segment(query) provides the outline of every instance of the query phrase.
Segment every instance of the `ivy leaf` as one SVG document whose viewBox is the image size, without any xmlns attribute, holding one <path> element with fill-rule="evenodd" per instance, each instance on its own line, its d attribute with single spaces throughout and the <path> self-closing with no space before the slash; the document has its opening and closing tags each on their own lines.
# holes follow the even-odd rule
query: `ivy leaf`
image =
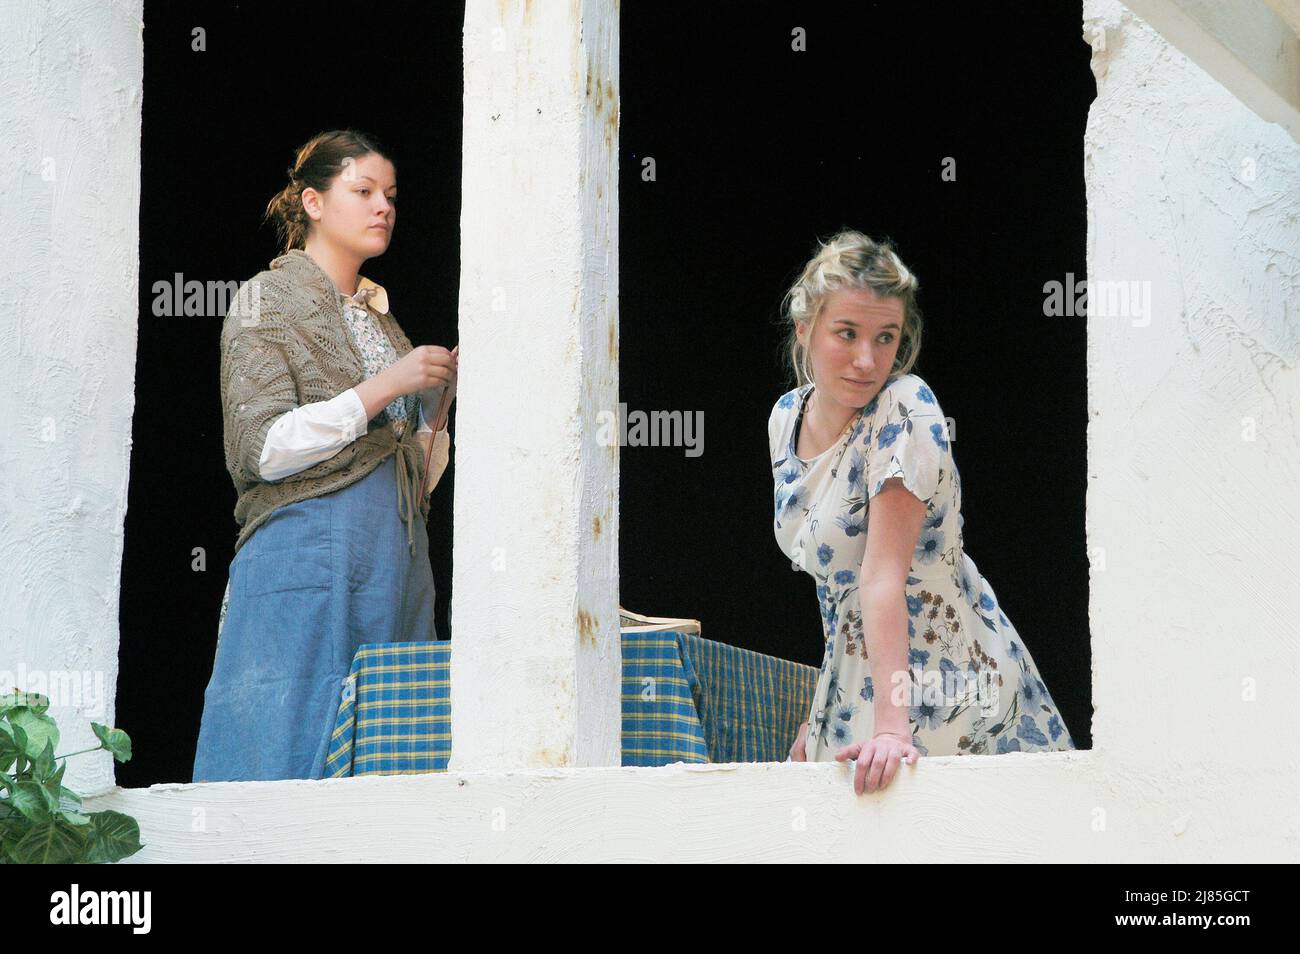
<svg viewBox="0 0 1300 954">
<path fill-rule="evenodd" d="M 121 762 L 128 761 L 131 757 L 131 740 L 125 731 L 96 723 L 92 723 L 92 729 L 103 745 L 113 756 L 116 761 Z"/>
<path fill-rule="evenodd" d="M 88 862 L 114 862 L 138 852 L 142 847 L 139 838 L 139 827 L 134 819 L 118 812 L 105 810 L 90 814 L 90 825 L 83 829 L 87 834 L 87 848 L 84 860 Z"/>
<path fill-rule="evenodd" d="M 12 710 L 22 708 L 32 709 L 38 714 L 44 713 L 50 707 L 48 698 L 40 694 L 15 690 L 14 692 L 0 695 L 0 716 L 6 715 Z"/>
<path fill-rule="evenodd" d="M 62 787 L 59 783 L 50 779 L 46 779 L 38 782 L 44 795 L 48 809 L 52 815 L 56 815 L 60 810 L 61 799 L 60 798 Z"/>
<path fill-rule="evenodd" d="M 31 771 L 36 780 L 40 782 L 46 782 L 53 774 L 55 769 L 53 745 L 47 740 L 45 747 L 34 761 Z"/>
<path fill-rule="evenodd" d="M 66 812 L 79 810 L 83 800 L 77 793 L 61 784 L 67 765 L 66 758 L 60 765 L 52 777 L 47 782 L 47 788 L 53 787 L 56 792 L 60 807 L 60 811 Z M 62 807 L 65 802 L 69 804 L 69 808 Z"/>
<path fill-rule="evenodd" d="M 11 856 L 21 864 L 58 864 L 75 863 L 83 860 L 87 839 L 88 827 L 71 825 L 61 819 L 55 819 L 32 828 L 10 848 Z"/>
<path fill-rule="evenodd" d="M 0 817 L 0 864 L 18 863 L 18 859 L 13 855 L 13 847 L 28 828 L 21 818 L 15 812 L 11 818 Z"/>
<path fill-rule="evenodd" d="M 48 822 L 52 818 L 48 805 L 46 794 L 38 782 L 30 780 L 19 780 L 15 786 L 9 800 L 11 805 L 26 818 L 32 822 L 40 824 Z"/>
<path fill-rule="evenodd" d="M 24 754 L 34 761 L 38 758 L 48 742 L 57 749 L 59 738 L 59 731 L 56 724 L 52 718 L 43 714 L 43 710 L 34 709 L 29 707 L 20 707 L 8 712 L 8 718 L 15 731 L 15 738 L 19 738 L 17 730 L 21 729 L 25 734 Z"/>
<path fill-rule="evenodd" d="M 22 751 L 15 739 L 13 734 L 6 722 L 0 720 L 0 772 L 7 772 L 15 762 L 18 754 Z"/>
</svg>

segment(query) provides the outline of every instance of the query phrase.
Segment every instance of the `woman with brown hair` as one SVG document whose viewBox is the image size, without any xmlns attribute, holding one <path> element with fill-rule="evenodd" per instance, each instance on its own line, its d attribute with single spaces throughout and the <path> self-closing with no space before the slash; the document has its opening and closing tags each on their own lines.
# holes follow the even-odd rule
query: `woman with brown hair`
<svg viewBox="0 0 1300 954">
<path fill-rule="evenodd" d="M 238 494 L 234 514 L 240 528 L 222 610 L 215 664 L 207 690 L 193 773 L 194 781 L 321 778 L 341 690 L 358 645 L 368 643 L 435 639 L 434 588 L 427 546 L 428 495 L 446 467 L 450 440 L 445 425 L 456 386 L 458 350 L 429 345 L 413 347 L 390 312 L 386 290 L 359 274 L 362 263 L 387 251 L 396 220 L 396 167 L 373 137 L 350 129 L 319 133 L 299 149 L 287 184 L 266 209 L 284 241 L 284 253 L 242 287 L 222 327 L 221 378 L 226 465 Z"/>
</svg>

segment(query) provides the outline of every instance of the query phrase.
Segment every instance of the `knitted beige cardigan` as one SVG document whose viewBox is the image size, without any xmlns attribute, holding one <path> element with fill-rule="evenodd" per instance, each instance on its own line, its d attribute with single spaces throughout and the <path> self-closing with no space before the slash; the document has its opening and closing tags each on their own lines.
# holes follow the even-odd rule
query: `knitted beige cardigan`
<svg viewBox="0 0 1300 954">
<path fill-rule="evenodd" d="M 233 515 L 240 526 L 235 553 L 277 507 L 336 491 L 364 478 L 392 454 L 397 453 L 397 508 L 407 527 L 409 547 L 414 555 L 414 523 L 416 513 L 428 520 L 428 498 L 417 501 L 424 462 L 423 450 L 410 425 L 399 442 L 391 424 L 370 428 L 333 456 L 299 472 L 270 482 L 259 477 L 261 451 L 272 423 L 284 413 L 308 403 L 328 400 L 365 380 L 362 359 L 347 333 L 338 291 L 332 280 L 304 250 L 292 249 L 242 285 L 222 325 L 220 370 L 225 461 L 238 495 Z M 412 350 L 412 345 L 390 313 L 376 319 L 401 358 Z"/>
</svg>

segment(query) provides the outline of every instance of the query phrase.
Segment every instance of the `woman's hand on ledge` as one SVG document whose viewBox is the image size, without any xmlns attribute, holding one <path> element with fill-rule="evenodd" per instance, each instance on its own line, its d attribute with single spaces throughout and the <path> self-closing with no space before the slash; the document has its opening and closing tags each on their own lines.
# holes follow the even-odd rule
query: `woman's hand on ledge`
<svg viewBox="0 0 1300 954">
<path fill-rule="evenodd" d="M 802 762 L 806 761 L 806 740 L 809 724 L 808 722 L 803 722 L 800 727 L 796 738 L 789 751 L 789 761 Z"/>
<path fill-rule="evenodd" d="M 839 750 L 834 757 L 838 761 L 854 760 L 856 764 L 854 775 L 854 789 L 857 794 L 882 790 L 891 783 L 901 763 L 914 764 L 919 757 L 919 752 L 908 739 L 897 733 L 881 731 L 866 743 L 853 743 Z"/>
</svg>

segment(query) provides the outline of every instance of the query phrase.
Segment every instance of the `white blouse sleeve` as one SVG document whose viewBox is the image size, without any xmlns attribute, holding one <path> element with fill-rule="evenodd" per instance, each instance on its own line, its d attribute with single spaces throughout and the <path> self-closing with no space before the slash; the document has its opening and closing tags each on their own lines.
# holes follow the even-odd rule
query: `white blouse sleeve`
<svg viewBox="0 0 1300 954">
<path fill-rule="evenodd" d="M 333 456 L 358 437 L 368 432 L 368 421 L 364 405 L 354 389 L 350 388 L 332 399 L 303 405 L 283 414 L 275 420 L 268 431 L 259 462 L 259 473 L 263 480 L 275 481 L 299 472 Z"/>
</svg>

